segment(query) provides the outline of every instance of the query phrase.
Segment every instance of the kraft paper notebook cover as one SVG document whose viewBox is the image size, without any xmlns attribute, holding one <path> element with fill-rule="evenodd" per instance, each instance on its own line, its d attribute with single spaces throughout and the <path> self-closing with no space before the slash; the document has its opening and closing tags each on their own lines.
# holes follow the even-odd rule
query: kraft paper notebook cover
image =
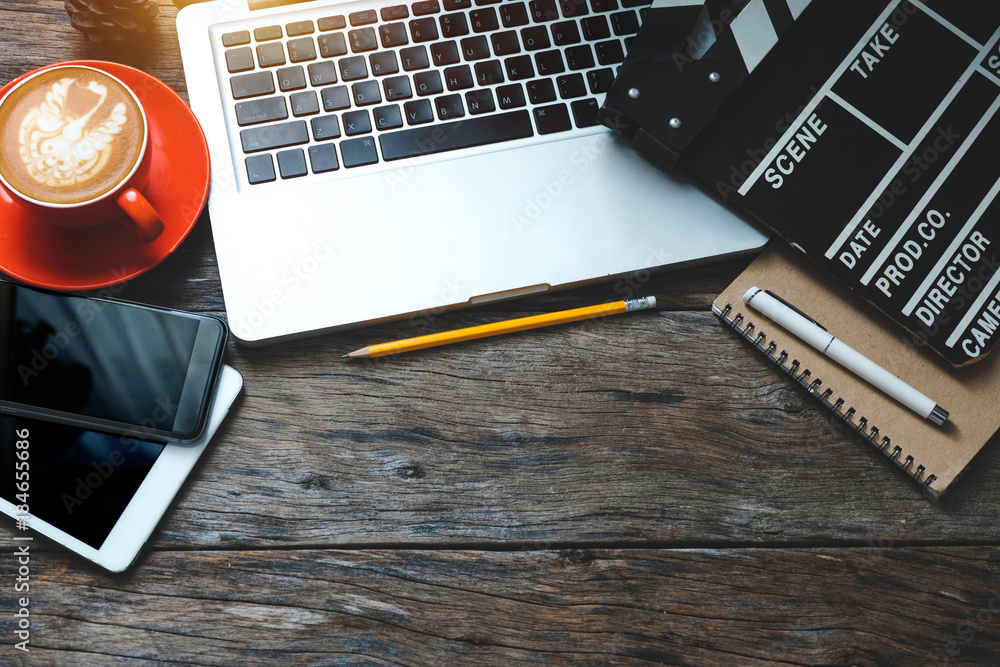
<svg viewBox="0 0 1000 667">
<path fill-rule="evenodd" d="M 957 369 L 923 347 L 918 339 L 876 311 L 801 254 L 781 243 L 773 242 L 714 302 L 713 311 L 730 327 L 785 372 L 828 409 L 836 413 L 855 428 L 863 439 L 883 452 L 934 497 L 943 493 L 1000 427 L 1000 355 L 992 355 L 973 367 Z M 951 414 L 944 427 L 935 426 L 815 350 L 745 304 L 741 297 L 753 286 L 771 290 L 821 324 L 830 333 L 935 400 Z"/>
</svg>

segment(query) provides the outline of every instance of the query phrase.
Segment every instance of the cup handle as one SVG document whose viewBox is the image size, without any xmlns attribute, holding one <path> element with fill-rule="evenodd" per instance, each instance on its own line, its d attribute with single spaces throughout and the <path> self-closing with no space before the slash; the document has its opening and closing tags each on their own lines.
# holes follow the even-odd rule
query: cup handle
<svg viewBox="0 0 1000 667">
<path fill-rule="evenodd" d="M 139 191 L 134 188 L 127 188 L 117 199 L 118 206 L 125 212 L 128 217 L 121 220 L 123 225 L 145 242 L 151 242 L 160 236 L 164 229 L 164 224 L 160 216 L 154 208 Z"/>
</svg>

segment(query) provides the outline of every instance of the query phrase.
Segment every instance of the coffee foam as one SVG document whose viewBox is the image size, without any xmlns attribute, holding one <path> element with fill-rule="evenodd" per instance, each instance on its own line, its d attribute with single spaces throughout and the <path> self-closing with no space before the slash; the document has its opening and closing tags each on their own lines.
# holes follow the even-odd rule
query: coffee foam
<svg viewBox="0 0 1000 667">
<path fill-rule="evenodd" d="M 101 72 L 81 67 L 63 67 L 43 72 L 14 89 L 0 105 L 0 173 L 9 186 L 30 199 L 55 204 L 75 204 L 93 200 L 114 189 L 132 170 L 141 155 L 145 132 L 142 113 L 129 91 L 113 78 Z"/>
</svg>

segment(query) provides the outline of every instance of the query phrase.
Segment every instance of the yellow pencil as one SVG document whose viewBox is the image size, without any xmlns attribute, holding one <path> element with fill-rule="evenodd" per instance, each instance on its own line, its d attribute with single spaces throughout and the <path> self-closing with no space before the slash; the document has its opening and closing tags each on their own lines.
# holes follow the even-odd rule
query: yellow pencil
<svg viewBox="0 0 1000 667">
<path fill-rule="evenodd" d="M 439 333 L 368 346 L 344 355 L 342 358 L 369 358 L 416 350 L 475 339 L 599 317 L 652 308 L 656 307 L 656 298 L 651 296 L 545 314 L 515 319 Z"/>
</svg>

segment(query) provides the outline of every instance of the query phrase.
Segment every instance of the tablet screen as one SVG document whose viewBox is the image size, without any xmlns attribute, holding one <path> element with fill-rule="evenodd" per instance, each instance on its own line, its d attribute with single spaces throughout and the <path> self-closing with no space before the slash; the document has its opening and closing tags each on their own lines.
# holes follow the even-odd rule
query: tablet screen
<svg viewBox="0 0 1000 667">
<path fill-rule="evenodd" d="M 141 441 L 124 436 L 96 432 L 74 427 L 22 418 L 0 417 L 0 497 L 17 506 L 27 501 L 31 514 L 96 549 L 100 549 L 166 445 Z M 27 447 L 16 448 L 19 430 L 23 435 L 23 429 L 28 429 Z M 26 499 L 22 494 L 25 488 L 29 491 Z"/>
</svg>

